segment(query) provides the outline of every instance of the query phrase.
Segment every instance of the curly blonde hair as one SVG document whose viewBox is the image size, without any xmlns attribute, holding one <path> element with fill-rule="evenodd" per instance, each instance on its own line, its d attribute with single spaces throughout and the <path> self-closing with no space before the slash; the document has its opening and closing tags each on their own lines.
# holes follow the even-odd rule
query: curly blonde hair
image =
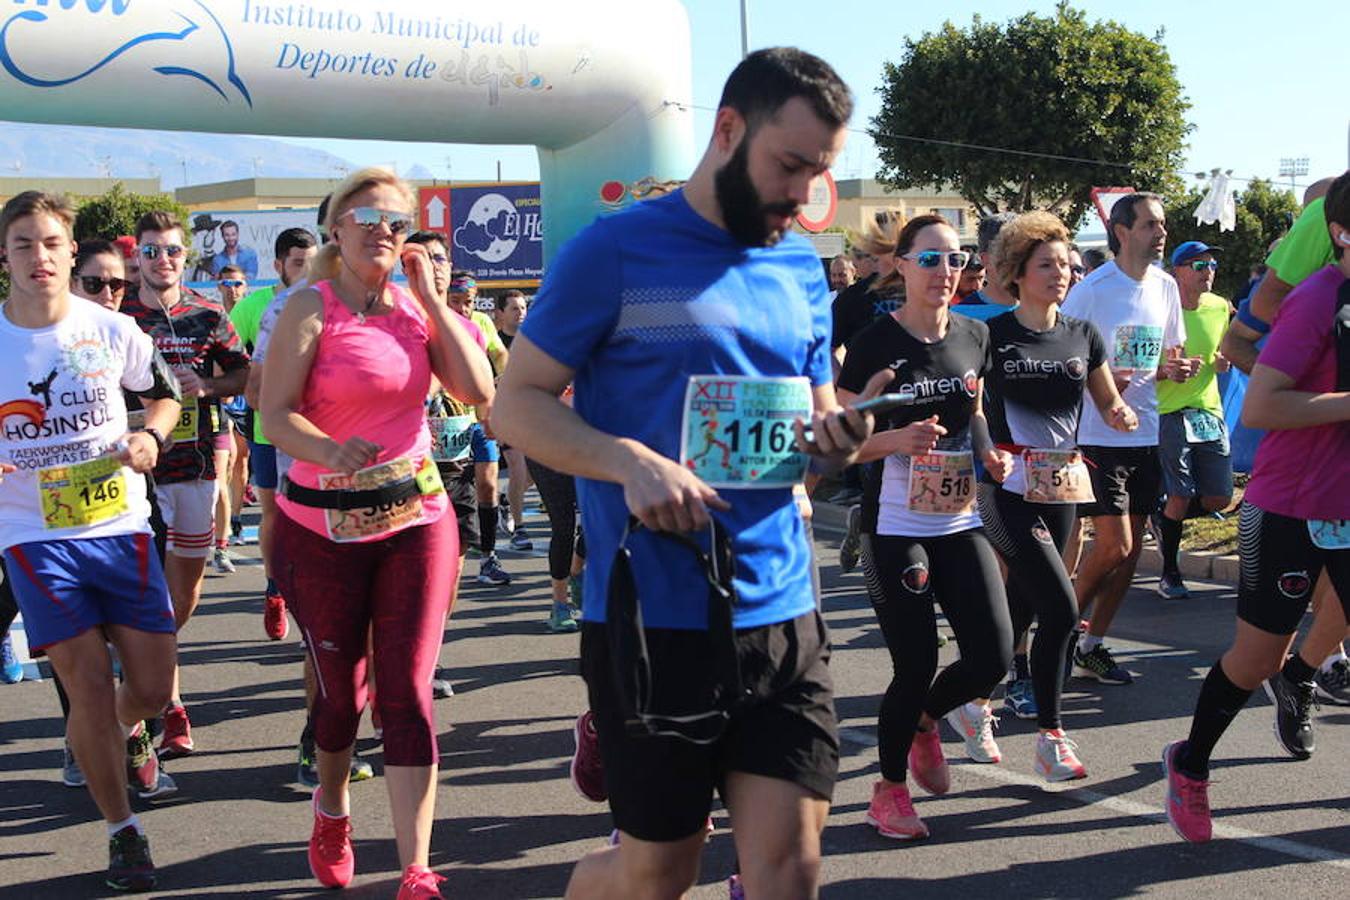
<svg viewBox="0 0 1350 900">
<path fill-rule="evenodd" d="M 1024 274 L 1028 260 L 1042 244 L 1060 242 L 1067 245 L 1070 241 L 1068 230 L 1058 217 L 1046 211 L 1031 211 L 1017 216 L 1000 230 L 991 248 L 993 275 L 997 283 L 1015 297 L 1020 294 L 1015 279 Z"/>
</svg>

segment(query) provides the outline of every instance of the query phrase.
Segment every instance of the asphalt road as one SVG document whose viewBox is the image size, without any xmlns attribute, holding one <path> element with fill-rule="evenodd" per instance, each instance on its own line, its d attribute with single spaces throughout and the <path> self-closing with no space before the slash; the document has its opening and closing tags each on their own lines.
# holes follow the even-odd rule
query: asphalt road
<svg viewBox="0 0 1350 900">
<path fill-rule="evenodd" d="M 1183 844 L 1163 820 L 1159 754 L 1166 741 L 1183 736 L 1201 677 L 1232 636 L 1234 595 L 1230 587 L 1195 583 L 1191 600 L 1165 602 L 1152 593 L 1153 579 L 1139 578 L 1110 642 L 1139 680 L 1127 688 L 1075 681 L 1066 699 L 1066 726 L 1077 741 L 1090 777 L 1070 785 L 1044 786 L 1033 772 L 1034 724 L 1003 716 L 997 735 L 1005 761 L 993 766 L 954 762 L 952 792 L 944 798 L 915 798 L 933 838 L 913 845 L 885 841 L 862 822 L 878 768 L 874 743 L 876 710 L 891 667 L 857 573 L 840 576 L 831 539 L 821 542 L 826 614 L 835 637 L 834 668 L 844 739 L 841 779 L 825 834 L 824 898 L 1222 896 L 1302 898 L 1342 896 L 1350 873 L 1349 707 L 1325 707 L 1318 713 L 1318 751 L 1309 762 L 1290 761 L 1274 743 L 1271 707 L 1261 694 L 1253 699 L 1218 749 L 1213 776 L 1216 840 L 1202 847 Z M 439 702 L 441 769 L 431 864 L 448 879 L 445 895 L 483 899 L 559 897 L 577 856 L 605 841 L 611 827 L 606 809 L 579 798 L 566 778 L 573 719 L 584 706 L 584 689 L 576 674 L 577 638 L 547 633 L 547 577 L 542 541 L 533 555 L 501 553 L 515 583 L 501 590 L 466 582 L 442 655 L 457 695 Z M 205 601 L 181 637 L 183 682 L 199 752 L 167 766 L 182 790 L 141 810 L 161 873 L 159 897 L 216 896 L 282 898 L 333 896 L 313 883 L 304 857 L 310 822 L 307 792 L 294 783 L 295 745 L 302 722 L 301 652 L 294 638 L 274 644 L 263 636 L 256 547 L 238 549 L 251 563 L 232 576 L 208 578 Z M 28 899 L 107 896 L 99 876 L 106 865 L 105 833 L 87 793 L 60 785 L 62 723 L 50 682 L 0 686 L 0 896 Z M 379 778 L 352 787 L 358 877 L 343 897 L 393 898 L 397 864 L 384 791 Z M 723 898 L 734 860 L 727 817 L 719 810 L 695 898 Z M 357 747 L 380 770 L 380 753 L 366 720 Z M 943 726 L 948 757 L 961 759 L 961 744 Z"/>
</svg>

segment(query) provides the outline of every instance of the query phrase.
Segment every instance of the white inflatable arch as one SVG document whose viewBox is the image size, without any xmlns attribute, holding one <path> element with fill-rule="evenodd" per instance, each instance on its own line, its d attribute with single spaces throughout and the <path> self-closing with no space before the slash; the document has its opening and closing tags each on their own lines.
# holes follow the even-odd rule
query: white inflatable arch
<svg viewBox="0 0 1350 900">
<path fill-rule="evenodd" d="M 618 188 L 684 178 L 694 163 L 688 18 L 678 0 L 507 0 L 501 3 L 331 0 L 0 0 L 0 120 L 215 132 L 537 146 L 540 162 L 546 257 L 604 207 L 624 200 Z"/>
</svg>

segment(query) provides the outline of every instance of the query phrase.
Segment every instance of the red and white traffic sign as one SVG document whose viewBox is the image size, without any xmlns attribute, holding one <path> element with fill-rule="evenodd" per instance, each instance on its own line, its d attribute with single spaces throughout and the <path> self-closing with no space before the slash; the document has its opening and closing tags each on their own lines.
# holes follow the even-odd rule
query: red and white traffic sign
<svg viewBox="0 0 1350 900">
<path fill-rule="evenodd" d="M 419 229 L 441 232 L 448 235 L 450 228 L 450 187 L 421 187 L 419 191 Z"/>
<path fill-rule="evenodd" d="M 812 182 L 809 201 L 800 209 L 796 220 L 801 227 L 810 232 L 822 232 L 833 224 L 837 213 L 838 203 L 838 196 L 836 184 L 830 172 L 826 171 Z"/>
</svg>

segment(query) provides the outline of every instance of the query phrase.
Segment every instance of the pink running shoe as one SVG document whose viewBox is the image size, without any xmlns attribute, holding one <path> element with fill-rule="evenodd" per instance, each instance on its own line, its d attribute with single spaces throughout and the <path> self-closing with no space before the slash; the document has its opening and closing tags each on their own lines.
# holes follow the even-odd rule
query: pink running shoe
<svg viewBox="0 0 1350 900">
<path fill-rule="evenodd" d="M 1209 782 L 1187 776 L 1175 767 L 1175 755 L 1184 745 L 1185 741 L 1175 741 L 1165 746 L 1162 757 L 1162 766 L 1167 784 L 1166 809 L 1169 822 L 1178 835 L 1188 842 L 1208 842 L 1212 836 L 1212 825 L 1207 793 Z"/>
<path fill-rule="evenodd" d="M 440 891 L 438 885 L 447 879 L 436 874 L 424 866 L 412 864 L 404 872 L 398 895 L 396 900 L 441 900 L 443 896 Z"/>
<path fill-rule="evenodd" d="M 579 794 L 588 800 L 598 803 L 606 801 L 607 797 L 603 776 L 603 763 L 598 742 L 598 736 L 595 730 L 593 713 L 589 709 L 577 718 L 574 726 L 575 750 L 570 763 L 570 778 L 572 784 Z"/>
<path fill-rule="evenodd" d="M 919 840 L 929 837 L 929 831 L 914 809 L 911 796 L 907 786 L 887 786 L 885 782 L 879 781 L 874 784 L 873 795 L 866 817 L 866 822 L 875 827 L 881 836 L 901 840 Z"/>
<path fill-rule="evenodd" d="M 930 794 L 939 796 L 947 793 L 950 788 L 950 775 L 948 766 L 944 755 L 937 727 L 932 730 L 916 732 L 908 757 L 908 767 L 917 784 Z"/>
<path fill-rule="evenodd" d="M 316 788 L 313 795 L 313 810 L 314 822 L 308 850 L 308 860 L 313 875 L 323 886 L 331 888 L 342 888 L 350 883 L 354 874 L 354 853 L 350 838 L 351 828 L 349 816 L 335 817 L 322 813 L 319 801 L 321 790 Z"/>
</svg>

